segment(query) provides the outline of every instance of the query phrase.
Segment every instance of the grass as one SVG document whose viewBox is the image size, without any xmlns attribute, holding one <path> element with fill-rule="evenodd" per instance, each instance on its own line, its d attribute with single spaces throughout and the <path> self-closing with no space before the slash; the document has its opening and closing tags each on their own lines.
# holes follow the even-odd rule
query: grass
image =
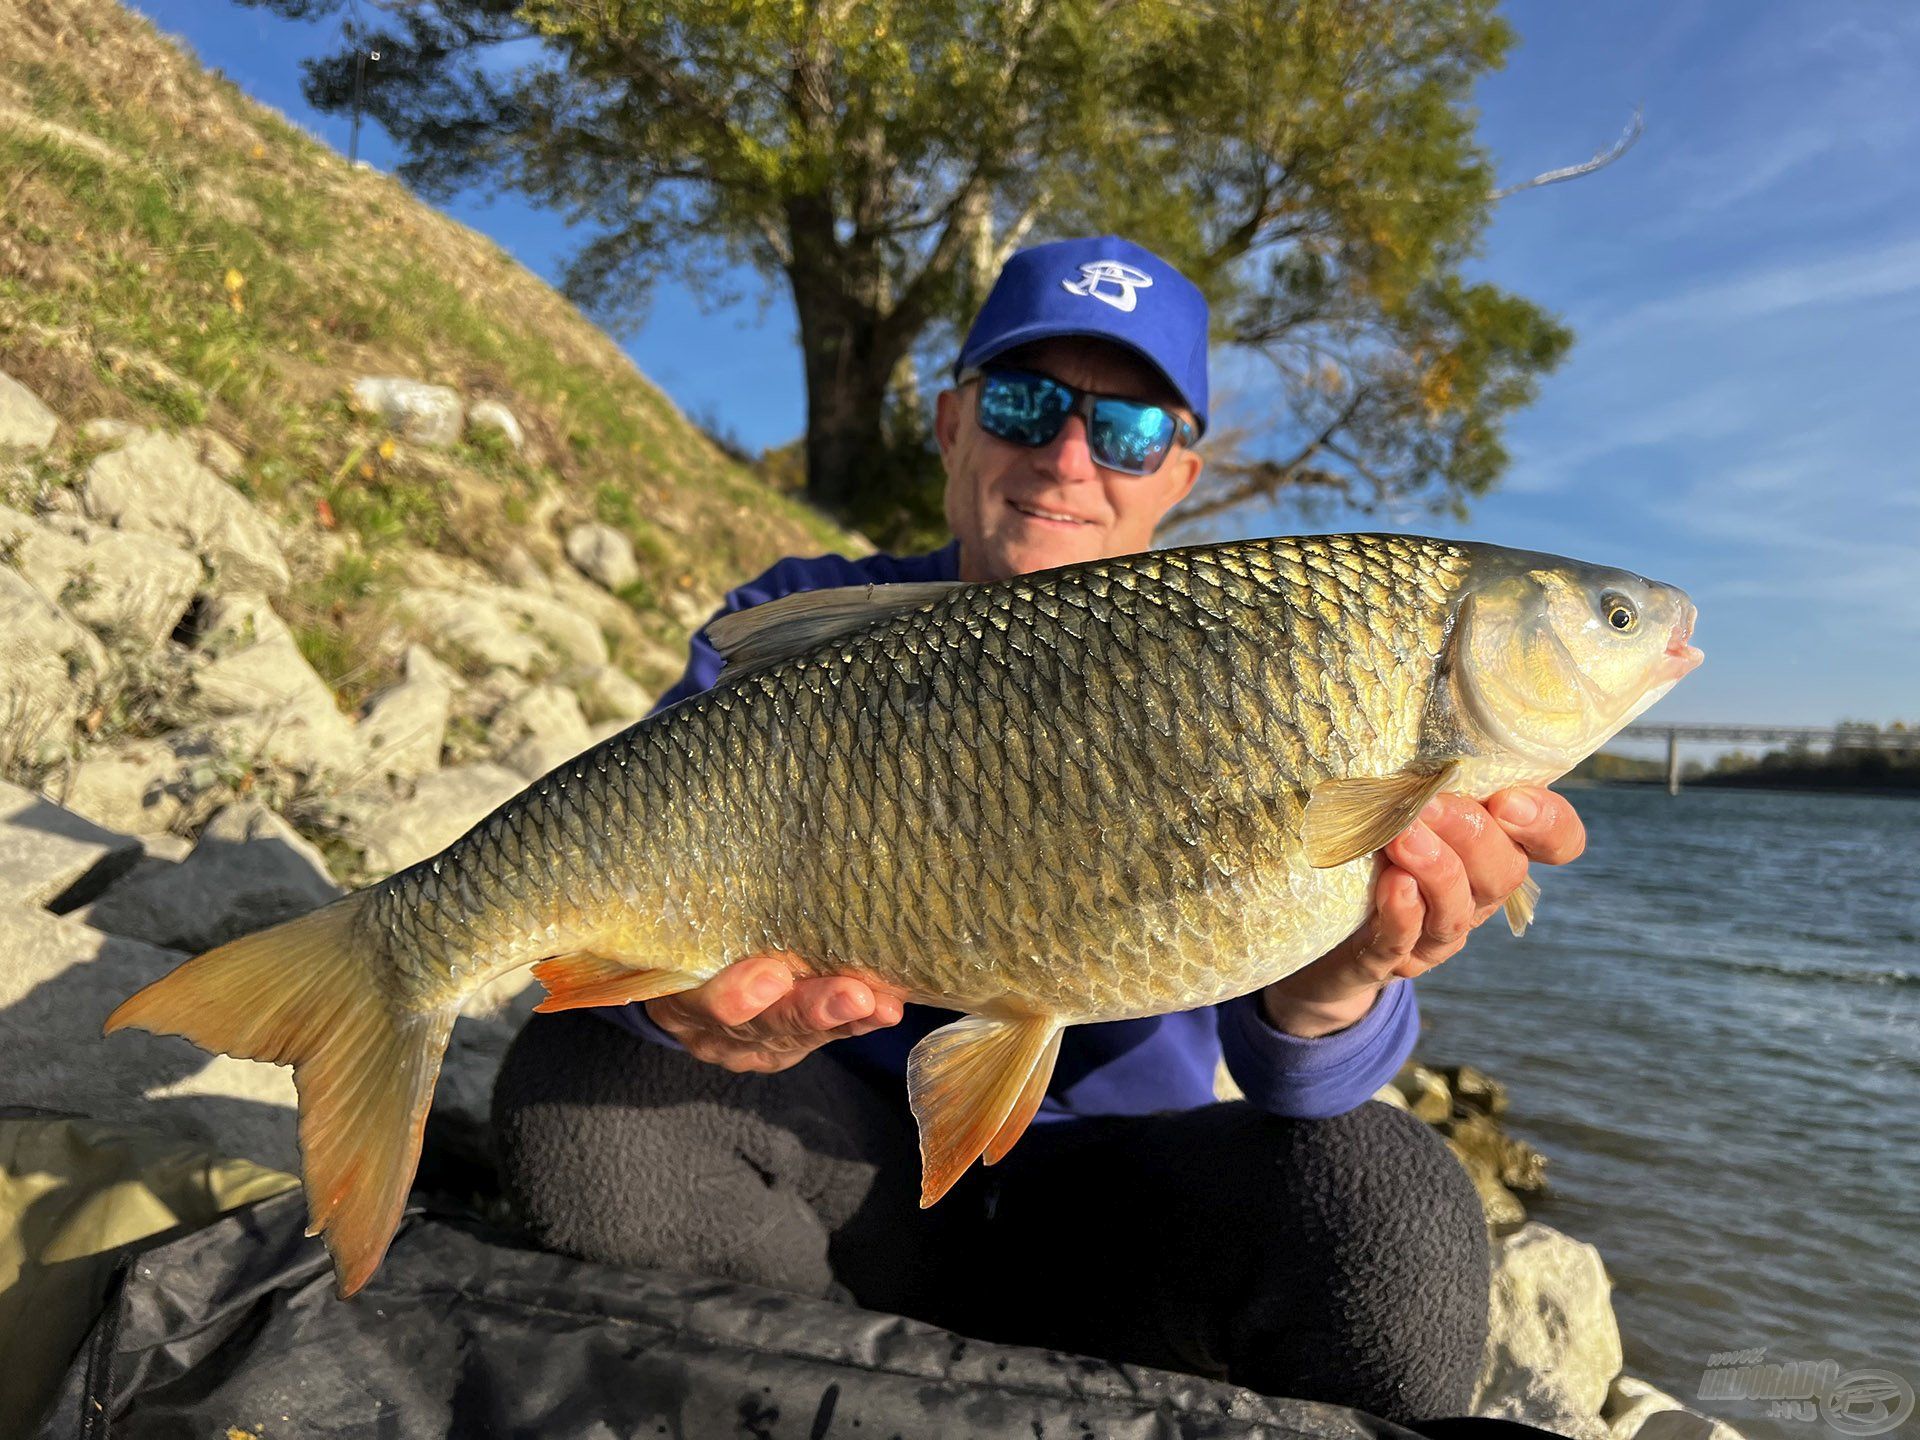
<svg viewBox="0 0 1920 1440">
<path fill-rule="evenodd" d="M 678 592 L 712 598 L 785 554 L 865 547 L 794 497 L 764 483 L 685 419 L 571 304 L 488 241 L 418 202 L 393 178 L 348 168 L 337 154 L 246 97 L 111 0 L 30 6 L 0 34 L 0 365 L 76 426 L 97 414 L 174 429 L 204 426 L 235 442 L 248 458 L 236 486 L 301 528 L 334 530 L 377 576 L 388 558 L 418 547 L 493 563 L 514 543 L 558 563 L 557 534 L 582 518 L 612 523 L 632 540 L 643 574 L 627 595 L 643 645 L 622 639 L 622 659 L 657 678 L 660 646 L 678 643 L 683 626 L 658 604 Z M 438 454 L 399 445 L 344 404 L 346 385 L 361 374 L 405 375 L 503 401 L 528 433 L 525 454 L 490 433 Z M 349 698 L 384 665 L 377 634 L 392 583 L 332 567 L 296 575 L 297 633 L 310 660 Z M 70 448 L 60 483 L 71 483 L 87 457 Z"/>
</svg>

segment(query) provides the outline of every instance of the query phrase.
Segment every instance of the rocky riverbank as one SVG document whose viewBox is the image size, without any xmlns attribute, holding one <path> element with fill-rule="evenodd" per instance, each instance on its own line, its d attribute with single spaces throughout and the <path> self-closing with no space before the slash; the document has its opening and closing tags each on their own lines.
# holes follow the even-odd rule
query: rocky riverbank
<svg viewBox="0 0 1920 1440">
<path fill-rule="evenodd" d="M 637 572 L 627 537 L 604 524 L 539 515 L 489 565 L 419 549 L 401 555 L 390 628 L 367 641 L 394 678 L 349 709 L 313 666 L 283 611 L 294 574 L 337 567 L 351 540 L 275 520 L 229 482 L 245 459 L 217 434 L 62 420 L 21 384 L 0 377 L 0 773 L 0 895 L 0 1051 L 11 1058 L 0 1088 L 0 1164 L 29 1204 L 1 1215 L 0 1341 L 42 1361 L 0 1386 L 0 1415 L 29 1406 L 80 1337 L 121 1247 L 285 1187 L 297 1166 L 289 1075 L 284 1069 L 205 1055 L 182 1041 L 132 1032 L 103 1043 L 100 1024 L 119 999 L 195 952 L 292 915 L 434 852 L 530 780 L 645 713 L 650 694 L 613 656 L 653 644 L 620 593 Z M 1479 1408 L 1588 1440 L 1729 1440 L 1733 1433 L 1627 1375 L 1598 1252 L 1526 1217 L 1523 1198 L 1545 1186 L 1546 1160 L 1501 1130 L 1502 1086 L 1471 1068 L 1411 1066 L 1379 1096 L 1435 1126 L 1474 1178 L 1494 1237 L 1493 1324 Z M 455 1032 L 430 1126 L 442 1155 L 483 1157 L 491 1077 L 534 997 L 518 976 L 475 999 Z M 407 445 L 433 445 L 478 427 L 513 444 L 518 422 L 498 404 L 485 413 L 444 388 L 386 381 L 355 385 L 355 402 Z M 683 634 L 708 614 L 712 597 L 678 592 L 666 602 Z"/>
</svg>

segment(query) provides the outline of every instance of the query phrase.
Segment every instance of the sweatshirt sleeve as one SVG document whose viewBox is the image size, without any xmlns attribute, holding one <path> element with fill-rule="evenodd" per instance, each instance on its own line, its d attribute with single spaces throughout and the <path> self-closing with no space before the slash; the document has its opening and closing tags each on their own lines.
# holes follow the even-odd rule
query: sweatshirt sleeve
<svg viewBox="0 0 1920 1440">
<path fill-rule="evenodd" d="M 1276 1115 L 1318 1120 L 1356 1109 L 1398 1072 L 1412 1050 L 1420 1026 L 1413 985 L 1402 978 L 1390 981 L 1368 1014 L 1344 1030 L 1314 1039 L 1290 1035 L 1273 1026 L 1263 1013 L 1258 990 L 1217 1006 L 1221 1045 L 1228 1071 L 1251 1104 Z"/>
</svg>

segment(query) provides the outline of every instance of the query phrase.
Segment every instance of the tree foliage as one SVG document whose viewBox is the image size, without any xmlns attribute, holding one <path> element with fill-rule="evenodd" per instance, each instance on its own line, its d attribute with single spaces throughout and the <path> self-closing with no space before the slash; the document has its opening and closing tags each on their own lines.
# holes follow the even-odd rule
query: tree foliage
<svg viewBox="0 0 1920 1440">
<path fill-rule="evenodd" d="M 791 287 L 807 377 L 807 488 L 818 499 L 885 534 L 924 492 L 924 435 L 899 385 L 913 364 L 945 359 L 1005 256 L 1023 242 L 1075 233 L 1121 232 L 1166 256 L 1201 283 L 1215 303 L 1217 343 L 1261 359 L 1274 414 L 1215 459 L 1191 513 L 1202 516 L 1289 492 L 1458 506 L 1491 486 L 1505 463 L 1501 429 L 1569 345 L 1568 332 L 1531 302 L 1464 275 L 1491 211 L 1493 182 L 1468 103 L 1476 77 L 1502 63 L 1512 37 L 1490 0 L 911 0 L 390 0 L 245 0 L 309 19 L 361 2 L 380 18 L 339 54 L 309 63 L 308 97 L 322 109 L 352 104 L 358 48 L 383 53 L 365 72 L 366 106 L 404 148 L 406 177 L 431 193 L 505 185 L 559 211 L 590 236 L 568 267 L 566 288 L 599 317 L 619 325 L 662 280 L 711 287 L 741 262 Z"/>
</svg>

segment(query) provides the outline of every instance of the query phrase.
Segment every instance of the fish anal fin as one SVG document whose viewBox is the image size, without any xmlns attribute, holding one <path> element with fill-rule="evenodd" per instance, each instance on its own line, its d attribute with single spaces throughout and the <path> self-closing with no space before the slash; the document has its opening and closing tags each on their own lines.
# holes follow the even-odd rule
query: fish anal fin
<svg viewBox="0 0 1920 1440">
<path fill-rule="evenodd" d="M 701 977 L 669 969 L 634 967 L 611 955 L 583 950 L 551 957 L 533 965 L 533 976 L 546 988 L 546 998 L 533 1008 L 537 1014 L 642 1001 L 685 991 L 703 983 Z"/>
<path fill-rule="evenodd" d="M 719 617 L 708 626 L 707 635 L 726 660 L 729 673 L 766 666 L 805 652 L 837 637 L 936 602 L 967 582 L 932 581 L 849 586 L 794 594 Z"/>
<path fill-rule="evenodd" d="M 975 1015 L 949 1024 L 923 1038 L 910 1053 L 907 1071 L 909 1102 L 918 1124 L 923 1165 L 921 1208 L 933 1205 L 991 1145 L 1003 1157 L 1031 1119 L 1045 1091 L 1057 1045 L 1059 1023 L 1048 1015 L 1007 1019 Z"/>
<path fill-rule="evenodd" d="M 1523 936 L 1533 921 L 1541 891 L 1539 884 L 1529 875 L 1517 889 L 1508 896 L 1503 907 L 1512 934 L 1517 938 Z"/>
<path fill-rule="evenodd" d="M 1360 777 L 1322 782 L 1311 791 L 1302 829 L 1302 839 L 1308 863 L 1316 868 L 1331 868 L 1378 851 L 1412 824 L 1425 804 L 1445 787 L 1457 767 L 1449 765 L 1437 771 L 1407 771 L 1384 777 Z"/>
</svg>

